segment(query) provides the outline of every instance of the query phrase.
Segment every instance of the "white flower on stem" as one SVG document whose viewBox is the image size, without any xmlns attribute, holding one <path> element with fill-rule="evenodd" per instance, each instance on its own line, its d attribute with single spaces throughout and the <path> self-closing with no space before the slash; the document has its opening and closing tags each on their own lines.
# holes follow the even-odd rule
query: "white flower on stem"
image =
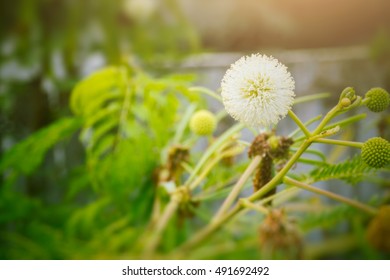
<svg viewBox="0 0 390 280">
<path fill-rule="evenodd" d="M 234 63 L 227 71 L 222 80 L 221 89 L 222 100 L 226 110 L 233 118 L 249 126 L 268 126 L 272 124 L 276 124 L 280 119 L 286 116 L 294 101 L 295 94 L 294 93 L 295 84 L 291 74 L 287 71 L 287 67 L 274 58 L 258 54 L 254 54 L 250 56 L 244 56 Z"/>
</svg>

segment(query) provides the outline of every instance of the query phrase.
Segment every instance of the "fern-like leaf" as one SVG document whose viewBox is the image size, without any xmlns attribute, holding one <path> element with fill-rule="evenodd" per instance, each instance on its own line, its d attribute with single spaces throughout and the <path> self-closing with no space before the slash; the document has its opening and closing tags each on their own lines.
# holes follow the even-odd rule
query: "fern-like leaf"
<svg viewBox="0 0 390 280">
<path fill-rule="evenodd" d="M 342 205 L 335 206 L 324 211 L 317 213 L 310 213 L 303 217 L 300 223 L 301 228 L 305 231 L 310 230 L 315 228 L 330 229 L 335 227 L 339 223 L 350 219 L 356 215 L 360 215 L 359 211 L 352 207 L 344 204 L 340 204 Z"/>
<path fill-rule="evenodd" d="M 40 130 L 29 136 L 29 137 L 15 145 L 9 150 L 8 150 L 0 160 L 0 172 L 8 169 L 12 169 L 23 174 L 31 174 L 42 162 L 48 150 L 60 141 L 73 134 L 81 126 L 81 122 L 79 118 L 63 118 Z"/>
<path fill-rule="evenodd" d="M 336 179 L 344 180 L 352 184 L 355 184 L 361 180 L 364 176 L 368 176 L 376 170 L 368 166 L 363 163 L 360 156 L 355 156 L 354 158 L 348 159 L 343 162 L 335 164 L 326 164 L 317 168 L 312 171 L 307 179 L 311 183 L 321 181 L 325 181 L 329 180 Z"/>
<path fill-rule="evenodd" d="M 173 132 L 166 130 L 167 124 L 172 123 L 176 120 L 176 112 L 179 104 L 178 98 L 171 93 L 178 92 L 191 98 L 185 86 L 189 77 L 174 76 L 158 79 L 153 79 L 143 74 L 133 74 L 125 67 L 107 67 L 89 76 L 79 83 L 74 89 L 71 96 L 71 108 L 75 115 L 83 117 L 84 123 L 80 136 L 81 140 L 85 145 L 89 156 L 98 159 L 114 151 L 119 142 L 123 140 L 133 139 L 143 133 L 149 134 L 151 141 L 155 141 L 157 146 L 164 146 L 168 134 Z"/>
</svg>

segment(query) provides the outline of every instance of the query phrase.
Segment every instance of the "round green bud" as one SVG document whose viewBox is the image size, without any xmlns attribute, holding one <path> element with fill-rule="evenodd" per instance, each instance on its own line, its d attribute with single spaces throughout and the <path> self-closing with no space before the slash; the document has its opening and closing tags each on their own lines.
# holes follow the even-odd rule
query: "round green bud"
<svg viewBox="0 0 390 280">
<path fill-rule="evenodd" d="M 361 149 L 361 153 L 362 159 L 368 166 L 376 168 L 380 168 L 385 166 L 390 163 L 390 143 L 386 140 L 380 137 L 375 137 L 370 139 L 364 143 Z"/>
<path fill-rule="evenodd" d="M 377 87 L 379 88 L 373 88 L 368 91 L 365 96 L 368 100 L 368 101 L 366 105 L 370 111 L 375 112 L 381 112 L 385 110 L 389 106 L 390 102 L 390 98 L 389 94 L 385 89 L 381 88 Z"/>
<path fill-rule="evenodd" d="M 214 131 L 216 127 L 216 122 L 217 124 L 216 118 L 212 112 L 205 110 L 201 110 L 196 112 L 195 112 L 191 118 L 190 123 L 190 129 L 196 134 L 204 136 L 205 135 L 211 135 Z"/>
<path fill-rule="evenodd" d="M 354 88 L 350 87 L 346 87 L 348 88 L 345 88 L 342 92 L 340 96 L 340 101 L 345 98 L 349 99 L 351 102 L 355 100 L 357 98 L 355 92 Z"/>
<path fill-rule="evenodd" d="M 351 105 L 351 100 L 349 98 L 343 97 L 345 98 L 342 98 L 340 102 L 343 107 L 347 107 Z"/>
<path fill-rule="evenodd" d="M 279 139 L 280 141 L 279 137 L 278 137 L 274 135 L 272 135 L 272 136 L 267 139 L 269 140 L 267 140 L 269 145 L 272 151 L 273 150 L 277 150 L 279 146 Z"/>
</svg>

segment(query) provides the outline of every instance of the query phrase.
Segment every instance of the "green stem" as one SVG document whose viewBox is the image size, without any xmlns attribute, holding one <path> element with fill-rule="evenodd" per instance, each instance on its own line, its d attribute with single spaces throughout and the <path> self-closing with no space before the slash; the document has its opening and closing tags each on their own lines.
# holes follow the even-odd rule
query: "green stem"
<svg viewBox="0 0 390 280">
<path fill-rule="evenodd" d="M 250 202 L 253 202 L 259 199 L 267 193 L 278 185 L 283 179 L 287 173 L 293 166 L 297 162 L 300 157 L 311 144 L 315 137 L 322 131 L 325 126 L 340 110 L 340 105 L 336 105 L 335 107 L 330 110 L 317 127 L 310 135 L 312 137 L 304 137 L 306 138 L 299 148 L 280 171 L 270 181 L 259 190 L 246 199 Z M 217 219 L 213 219 L 206 227 L 201 230 L 179 248 L 177 252 L 184 252 L 192 248 L 202 242 L 210 235 L 222 226 L 227 221 L 238 213 L 243 209 L 243 205 L 237 203 L 230 211 L 223 215 L 218 214 Z M 299 126 L 303 125 L 300 120 L 293 114 L 289 113 L 295 121 L 299 120 Z M 301 129 L 305 132 L 307 130 L 305 126 L 305 129 Z M 373 213 L 371 208 L 369 212 Z"/>
<path fill-rule="evenodd" d="M 179 144 L 182 137 L 189 121 L 194 112 L 196 108 L 196 105 L 193 104 L 189 106 L 181 120 L 177 128 L 175 135 L 173 139 L 173 143 L 175 144 Z"/>
<path fill-rule="evenodd" d="M 328 93 L 320 93 L 316 94 L 304 96 L 299 97 L 295 99 L 294 104 L 295 105 L 300 103 L 304 103 L 310 101 L 316 100 L 329 97 L 331 95 Z"/>
<path fill-rule="evenodd" d="M 315 165 L 322 166 L 327 163 L 323 162 L 325 161 L 321 161 L 305 158 L 302 158 L 298 159 L 298 162 L 305 164 L 311 165 Z"/>
<path fill-rule="evenodd" d="M 213 91 L 210 90 L 210 89 L 202 87 L 191 87 L 190 89 L 189 87 L 189 91 L 197 92 L 202 93 L 208 95 L 221 102 L 222 102 L 222 100 L 221 96 L 220 96 Z"/>
<path fill-rule="evenodd" d="M 310 137 L 310 132 L 306 127 L 295 113 L 291 110 L 289 110 L 288 113 L 291 118 L 298 126 L 303 132 L 306 136 L 306 137 Z"/>
<path fill-rule="evenodd" d="M 248 209 L 257 211 L 265 215 L 267 215 L 269 214 L 269 210 L 265 207 L 261 205 L 255 204 L 251 202 L 246 199 L 240 199 L 239 202 L 243 207 Z"/>
<path fill-rule="evenodd" d="M 261 156 L 256 156 L 248 166 L 245 171 L 232 189 L 228 196 L 212 220 L 212 222 L 220 218 L 228 209 L 233 203 L 241 191 L 245 183 L 253 172 L 257 167 L 259 164 L 261 160 Z"/>
<path fill-rule="evenodd" d="M 330 110 L 326 115 L 321 122 L 313 132 L 312 135 L 318 135 L 323 129 L 328 122 L 334 117 L 335 117 L 340 110 L 341 109 L 342 109 L 341 105 L 338 104 Z"/>
<path fill-rule="evenodd" d="M 237 204 L 231 211 L 219 219 L 213 222 L 208 224 L 206 227 L 201 230 L 188 241 L 179 248 L 178 247 L 177 252 L 185 252 L 189 250 L 202 242 L 210 235 L 223 225 L 226 222 L 235 215 L 242 209 L 241 205 Z"/>
<path fill-rule="evenodd" d="M 312 143 L 308 140 L 307 140 L 303 142 L 301 146 L 294 154 L 281 170 L 270 181 L 259 190 L 249 197 L 249 201 L 254 201 L 260 198 L 267 193 L 277 186 L 277 184 L 281 182 L 283 178 L 291 168 L 297 161 L 299 158 L 310 145 Z"/>
<path fill-rule="evenodd" d="M 329 139 L 321 138 L 317 138 L 312 141 L 320 143 L 336 145 L 347 146 L 357 148 L 362 148 L 363 144 L 364 143 L 358 142 L 349 141 L 343 140 Z"/>
<path fill-rule="evenodd" d="M 193 190 L 196 186 L 200 184 L 212 169 L 219 161 L 225 157 L 234 156 L 240 153 L 243 149 L 240 147 L 234 147 L 230 149 L 219 154 L 215 157 L 211 159 L 203 169 L 203 172 L 196 178 L 193 181 L 189 186 L 189 189 Z"/>
<path fill-rule="evenodd" d="M 350 124 L 358 121 L 365 118 L 366 116 L 366 114 L 364 113 L 362 114 L 361 114 L 347 118 L 343 120 L 333 123 L 330 124 L 324 127 L 324 130 L 327 130 L 337 126 L 343 127 Z"/>
<path fill-rule="evenodd" d="M 243 206 L 237 203 L 229 212 L 210 223 L 206 227 L 201 230 L 188 241 L 179 248 L 178 251 L 185 251 L 190 249 L 202 242 L 211 234 L 221 227 L 223 224 L 242 210 Z M 294 165 L 298 159 L 306 149 L 310 146 L 311 142 L 306 140 L 302 145 L 279 172 L 274 178 L 251 196 L 247 198 L 250 203 L 260 198 L 271 190 L 276 187 L 279 182 L 280 182 L 290 169 Z"/>
<path fill-rule="evenodd" d="M 238 124 L 232 127 L 219 137 L 217 141 L 216 141 L 209 147 L 205 153 L 198 162 L 190 176 L 184 184 L 189 185 L 190 183 L 195 177 L 199 171 L 211 155 L 227 140 L 234 134 L 244 128 L 244 124 Z"/>
<path fill-rule="evenodd" d="M 324 162 L 326 161 L 326 158 L 324 154 L 323 153 L 316 150 L 311 149 L 307 149 L 305 152 L 305 154 L 310 154 L 314 155 L 320 159 Z M 296 151 L 298 149 L 294 148 L 291 148 L 292 151 Z"/>
<path fill-rule="evenodd" d="M 163 214 L 160 219 L 158 223 L 152 233 L 152 235 L 144 250 L 144 256 L 147 257 L 154 252 L 161 238 L 161 236 L 170 219 L 177 209 L 179 205 L 179 201 L 176 199 L 172 199 L 172 197 L 169 203 L 164 210 Z"/>
<path fill-rule="evenodd" d="M 307 127 L 318 120 L 322 118 L 322 115 L 319 115 L 309 120 L 304 123 L 305 127 Z M 297 129 L 292 132 L 287 136 L 290 138 L 292 138 L 302 130 L 298 127 Z M 305 139 L 305 137 L 302 138 Z"/>
<path fill-rule="evenodd" d="M 338 195 L 328 191 L 316 188 L 310 185 L 293 179 L 286 176 L 283 181 L 287 184 L 293 185 L 300 188 L 304 189 L 317 194 L 322 195 L 340 202 L 347 204 L 363 211 L 371 215 L 376 215 L 378 211 L 374 208 L 357 201 Z"/>
</svg>

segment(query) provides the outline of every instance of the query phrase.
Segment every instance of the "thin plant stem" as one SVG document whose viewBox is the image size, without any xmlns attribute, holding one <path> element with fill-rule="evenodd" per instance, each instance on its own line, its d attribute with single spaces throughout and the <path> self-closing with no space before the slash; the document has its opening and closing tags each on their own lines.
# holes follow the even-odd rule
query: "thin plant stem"
<svg viewBox="0 0 390 280">
<path fill-rule="evenodd" d="M 152 235 L 150 239 L 146 244 L 146 246 L 144 250 L 144 254 L 146 257 L 153 253 L 160 242 L 161 236 L 164 230 L 172 216 L 176 211 L 179 205 L 179 201 L 180 200 L 171 198 L 170 202 L 168 204 L 165 208 L 163 213 L 155 228 L 152 233 Z"/>
<path fill-rule="evenodd" d="M 179 144 L 182 137 L 184 133 L 186 127 L 190 119 L 196 108 L 196 105 L 193 104 L 189 106 L 184 115 L 182 119 L 179 124 L 173 139 L 173 143 L 175 144 Z"/>
<path fill-rule="evenodd" d="M 299 97 L 295 99 L 294 104 L 294 105 L 307 102 L 324 98 L 328 98 L 330 95 L 330 93 L 317 93 L 319 94 L 315 94 L 304 96 Z"/>
<path fill-rule="evenodd" d="M 307 149 L 305 152 L 305 154 L 311 154 L 316 156 L 322 160 L 322 161 L 326 161 L 326 158 L 324 154 L 316 150 L 311 149 Z M 296 151 L 297 149 L 295 148 L 291 148 L 292 151 Z"/>
<path fill-rule="evenodd" d="M 362 148 L 363 144 L 364 143 L 358 142 L 349 141 L 343 140 L 329 139 L 321 138 L 317 138 L 312 141 L 314 142 L 335 145 L 347 146 L 357 148 Z"/>
<path fill-rule="evenodd" d="M 216 141 L 209 147 L 205 153 L 198 162 L 190 176 L 184 184 L 189 185 L 190 183 L 195 177 L 199 171 L 211 155 L 226 141 L 233 135 L 245 127 L 241 124 L 238 124 L 232 127 L 219 137 L 217 141 Z"/>
<path fill-rule="evenodd" d="M 291 185 L 304 189 L 317 194 L 322 195 L 327 197 L 338 201 L 349 205 L 361 210 L 371 215 L 376 215 L 378 211 L 378 210 L 372 207 L 357 201 L 339 195 L 325 190 L 319 189 L 308 184 L 298 181 L 286 176 L 284 179 L 284 182 Z"/>
<path fill-rule="evenodd" d="M 306 127 L 295 113 L 291 110 L 289 110 L 288 113 L 290 117 L 298 126 L 306 136 L 306 137 L 310 137 L 310 132 Z"/>
<path fill-rule="evenodd" d="M 294 154 L 281 170 L 265 185 L 263 187 L 248 198 L 252 202 L 260 198 L 267 193 L 277 186 L 277 184 L 281 182 L 283 178 L 304 152 L 311 144 L 311 140 L 307 140 L 303 142 L 301 146 Z"/>
<path fill-rule="evenodd" d="M 242 152 L 243 148 L 239 147 L 234 147 L 230 149 L 226 151 L 225 151 L 214 158 L 206 165 L 205 166 L 202 173 L 189 185 L 189 189 L 193 189 L 198 185 L 199 185 L 201 181 L 205 178 L 212 169 L 222 158 L 230 156 L 233 156 L 241 152 Z"/>
<path fill-rule="evenodd" d="M 364 113 L 362 114 L 356 115 L 342 120 L 334 123 L 332 123 L 324 127 L 324 130 L 327 130 L 337 126 L 343 127 L 352 123 L 356 122 L 365 118 L 366 118 L 366 114 Z"/>
<path fill-rule="evenodd" d="M 237 204 L 232 210 L 219 219 L 214 222 L 210 223 L 204 228 L 201 230 L 188 241 L 176 250 L 178 251 L 176 252 L 184 252 L 190 249 L 204 241 L 206 238 L 222 226 L 226 222 L 231 218 L 237 214 L 242 209 L 241 205 Z"/>
<path fill-rule="evenodd" d="M 306 158 L 302 158 L 298 159 L 298 162 L 305 164 L 312 165 L 322 166 L 326 164 L 324 161 L 320 161 Z"/>
<path fill-rule="evenodd" d="M 202 242 L 210 235 L 218 229 L 230 219 L 242 210 L 243 206 L 237 203 L 230 211 L 225 214 L 214 220 L 196 234 L 189 240 L 178 249 L 178 251 L 183 250 L 188 250 L 192 248 L 198 244 Z M 285 165 L 274 178 L 265 185 L 251 196 L 247 198 L 251 203 L 257 200 L 274 188 L 276 187 L 278 183 L 282 181 L 283 178 L 298 159 L 306 149 L 310 146 L 311 142 L 307 139 Z"/>
<path fill-rule="evenodd" d="M 241 191 L 245 183 L 257 167 L 261 161 L 261 157 L 256 155 L 246 169 L 245 171 L 232 189 L 228 196 L 212 220 L 213 221 L 214 221 L 220 218 L 229 208 L 234 202 L 237 197 Z"/>
<path fill-rule="evenodd" d="M 189 91 L 193 91 L 201 93 L 208 95 L 221 102 L 222 102 L 222 98 L 213 91 L 207 88 L 201 87 L 197 86 L 199 87 L 193 87 L 189 88 Z"/>
<path fill-rule="evenodd" d="M 319 115 L 309 120 L 304 123 L 305 127 L 309 127 L 308 126 L 322 118 L 322 115 Z M 298 127 L 297 129 L 292 132 L 287 136 L 290 138 L 292 138 L 302 130 Z"/>
<path fill-rule="evenodd" d="M 240 199 L 239 202 L 243 207 L 253 210 L 257 211 L 265 215 L 267 215 L 269 214 L 269 210 L 265 207 L 261 205 L 257 204 L 255 204 L 251 202 L 246 199 Z"/>
<path fill-rule="evenodd" d="M 337 114 L 340 110 L 342 105 L 338 104 L 330 110 L 325 116 L 318 126 L 317 127 L 313 132 L 312 135 L 318 135 L 323 129 L 330 120 L 337 115 Z"/>
<path fill-rule="evenodd" d="M 311 132 L 309 137 L 305 134 L 303 141 L 298 149 L 279 172 L 265 185 L 246 199 L 250 202 L 258 200 L 271 190 L 275 188 L 282 181 L 289 170 L 291 169 L 301 156 L 311 144 L 331 119 L 337 115 L 342 108 L 340 104 L 338 104 L 330 110 L 312 133 Z M 205 240 L 209 236 L 243 209 L 243 206 L 239 203 L 236 204 L 229 212 L 222 214 L 217 213 L 217 219 L 213 219 L 206 227 L 202 229 L 189 240 L 182 245 L 176 252 L 184 252 L 192 248 Z M 370 208 L 365 208 L 372 214 L 377 211 Z"/>
</svg>

